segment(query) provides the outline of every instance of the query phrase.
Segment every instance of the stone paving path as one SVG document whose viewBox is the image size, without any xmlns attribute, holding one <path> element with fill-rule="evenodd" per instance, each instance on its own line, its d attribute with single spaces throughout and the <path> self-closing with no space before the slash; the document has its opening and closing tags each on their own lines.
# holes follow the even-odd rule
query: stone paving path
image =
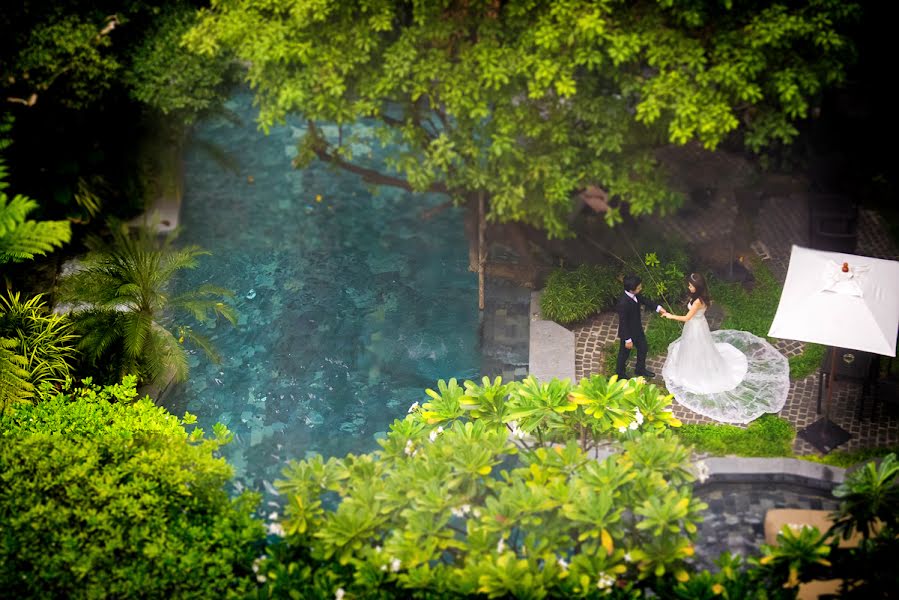
<svg viewBox="0 0 899 600">
<path fill-rule="evenodd" d="M 721 179 L 705 182 L 717 192 L 698 209 L 695 202 L 675 215 L 645 218 L 640 225 L 695 246 L 701 244 L 713 251 L 728 247 L 736 223 L 737 207 L 732 191 L 750 179 L 745 161 L 724 155 L 717 157 L 719 171 L 731 170 L 730 188 L 722 187 Z M 773 195 L 762 202 L 754 232 L 757 238 L 753 246 L 777 279 L 783 283 L 786 276 L 792 245 L 808 245 L 806 199 L 801 191 L 781 195 Z M 852 438 L 839 449 L 846 450 L 888 445 L 899 445 L 899 415 L 895 409 L 891 411 L 881 403 L 865 407 L 865 413 L 860 419 L 856 413 L 861 394 L 861 385 L 839 381 L 835 383 L 830 418 L 852 434 Z M 592 374 L 605 372 L 606 351 L 617 352 L 617 316 L 613 313 L 601 313 L 574 327 L 576 349 L 575 374 L 577 380 Z M 884 222 L 876 212 L 862 209 L 859 216 L 857 254 L 899 261 L 899 253 L 888 234 Z M 785 405 L 780 414 L 799 430 L 817 420 L 816 408 L 818 372 L 793 383 Z M 675 403 L 675 415 L 685 423 L 710 423 L 714 422 Z M 803 343 L 786 340 L 771 340 L 787 357 L 802 353 Z M 647 367 L 658 374 L 653 383 L 664 385 L 660 375 L 666 355 L 648 357 Z M 798 454 L 818 453 L 813 447 L 797 437 L 793 451 Z M 712 329 L 719 328 L 721 319 L 709 318 Z M 617 232 L 610 235 L 610 246 L 624 233 Z M 644 314 L 644 325 L 653 316 Z"/>
</svg>

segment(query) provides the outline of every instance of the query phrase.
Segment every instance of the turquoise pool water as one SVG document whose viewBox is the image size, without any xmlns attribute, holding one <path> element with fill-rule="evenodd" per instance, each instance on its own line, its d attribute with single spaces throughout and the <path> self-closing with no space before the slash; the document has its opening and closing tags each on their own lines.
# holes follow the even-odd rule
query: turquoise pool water
<svg viewBox="0 0 899 600">
<path fill-rule="evenodd" d="M 460 209 L 447 209 L 424 221 L 421 212 L 444 201 L 443 197 L 405 192 L 391 188 L 372 189 L 356 177 L 317 163 L 301 171 L 290 167 L 304 124 L 295 119 L 265 135 L 257 129 L 249 91 L 234 95 L 227 105 L 242 121 L 213 118 L 199 124 L 186 151 L 181 243 L 196 243 L 213 253 L 178 281 L 181 287 L 212 283 L 234 290 L 240 325 L 233 327 L 225 322 L 198 329 L 210 336 L 222 356 L 221 364 L 212 364 L 201 352 L 192 353 L 190 381 L 169 389 L 163 403 L 176 414 L 188 409 L 208 432 L 217 420 L 226 424 L 237 437 L 225 452 L 241 484 L 261 489 L 280 475 L 286 461 L 318 452 L 328 456 L 375 450 L 378 437 L 440 378 L 476 378 L 481 366 L 478 331 L 477 279 L 467 268 L 467 246 Z M 385 151 L 364 136 L 352 149 L 367 160 L 378 162 Z"/>
</svg>

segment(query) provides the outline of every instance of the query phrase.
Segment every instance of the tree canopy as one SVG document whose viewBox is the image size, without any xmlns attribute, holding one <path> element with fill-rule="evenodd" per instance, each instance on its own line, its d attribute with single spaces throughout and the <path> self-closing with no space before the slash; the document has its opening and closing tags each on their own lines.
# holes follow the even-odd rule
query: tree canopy
<svg viewBox="0 0 899 600">
<path fill-rule="evenodd" d="M 756 150 L 774 141 L 788 142 L 798 133 L 793 122 L 808 116 L 823 88 L 841 82 L 852 48 L 843 26 L 857 16 L 859 6 L 834 0 L 752 3 L 728 0 L 601 2 L 589 0 L 360 1 L 215 0 L 188 37 L 191 47 L 211 55 L 230 50 L 247 64 L 249 84 L 256 90 L 262 126 L 267 128 L 298 111 L 310 122 L 297 159 L 299 164 L 318 158 L 362 175 L 370 182 L 395 184 L 412 190 L 446 192 L 460 200 L 482 191 L 490 200 L 490 218 L 501 221 L 521 221 L 544 227 L 550 236 L 565 235 L 574 192 L 594 184 L 606 200 L 606 221 L 616 223 L 625 204 L 634 215 L 667 210 L 678 204 L 652 151 L 661 144 L 697 141 L 711 150 L 740 128 L 749 147 Z M 354 145 L 370 128 L 343 129 L 362 119 L 374 119 L 373 136 L 396 149 L 387 165 L 376 165 L 353 153 Z M 323 122 L 335 122 L 339 128 L 322 129 Z"/>
</svg>

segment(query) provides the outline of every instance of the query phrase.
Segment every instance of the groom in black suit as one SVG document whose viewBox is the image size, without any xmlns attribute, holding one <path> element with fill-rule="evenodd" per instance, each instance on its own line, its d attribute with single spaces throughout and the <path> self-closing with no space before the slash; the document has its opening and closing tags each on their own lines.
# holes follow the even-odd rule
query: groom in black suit
<svg viewBox="0 0 899 600">
<path fill-rule="evenodd" d="M 637 346 L 637 356 L 635 368 L 635 375 L 651 378 L 656 374 L 647 370 L 645 364 L 648 347 L 641 320 L 640 305 L 650 308 L 663 315 L 667 312 L 657 302 L 652 302 L 640 294 L 642 287 L 641 279 L 637 276 L 632 274 L 624 277 L 624 292 L 616 304 L 616 311 L 619 317 L 619 324 L 618 335 L 620 342 L 616 371 L 619 379 L 626 379 L 626 366 L 632 347 Z"/>
</svg>

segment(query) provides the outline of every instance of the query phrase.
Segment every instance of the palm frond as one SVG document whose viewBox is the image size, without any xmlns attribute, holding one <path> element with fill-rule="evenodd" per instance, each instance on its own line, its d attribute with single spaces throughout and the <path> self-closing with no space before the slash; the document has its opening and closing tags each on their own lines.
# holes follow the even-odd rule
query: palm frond
<svg viewBox="0 0 899 600">
<path fill-rule="evenodd" d="M 146 354 L 145 363 L 149 377 L 153 382 L 166 375 L 167 372 L 171 372 L 173 379 L 178 382 L 185 380 L 189 372 L 188 355 L 184 348 L 169 331 L 161 327 L 154 327 L 152 331 L 148 345 L 150 351 Z"/>
<path fill-rule="evenodd" d="M 211 361 L 217 364 L 221 362 L 221 358 L 210 339 L 189 327 L 183 327 L 181 331 L 184 339 L 188 340 L 202 350 L 208 357 Z"/>
</svg>

